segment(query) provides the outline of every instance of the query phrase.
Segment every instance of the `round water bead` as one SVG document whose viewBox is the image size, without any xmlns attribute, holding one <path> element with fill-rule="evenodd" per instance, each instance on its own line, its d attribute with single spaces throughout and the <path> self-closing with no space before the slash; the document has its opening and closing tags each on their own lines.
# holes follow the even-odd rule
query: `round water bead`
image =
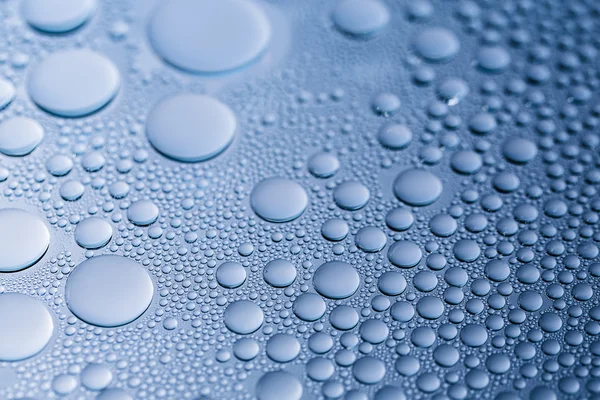
<svg viewBox="0 0 600 400">
<path fill-rule="evenodd" d="M 168 62 L 181 69 L 198 73 L 217 73 L 234 70 L 244 66 L 257 59 L 268 47 L 271 37 L 270 22 L 259 5 L 251 1 L 237 0 L 171 0 L 162 2 L 155 10 L 150 22 L 148 32 L 151 44 L 158 55 Z"/>
<path fill-rule="evenodd" d="M 196 94 L 179 94 L 167 98 L 161 101 L 150 111 L 146 123 L 146 134 L 149 141 L 155 149 L 164 155 L 174 160 L 182 162 L 196 162 L 205 161 L 216 156 L 224 151 L 233 141 L 237 127 L 236 117 L 229 107 L 215 98 L 209 96 Z"/>
<path fill-rule="evenodd" d="M 50 234 L 48 229 L 42 220 L 38 217 L 23 210 L 12 208 L 9 208 L 0 210 L 0 272 L 10 272 L 19 271 L 29 267 L 38 262 L 48 249 L 50 242 Z"/>
<path fill-rule="evenodd" d="M 130 259 L 121 256 L 111 255 L 102 255 L 86 260 L 78 265 L 68 277 L 65 289 L 65 296 L 68 307 L 77 317 L 90 324 L 103 327 L 114 327 L 124 325 L 133 321 L 143 314 L 150 305 L 154 294 L 154 285 L 148 273 L 141 265 Z"/>
<path fill-rule="evenodd" d="M 110 102 L 116 95 L 120 86 L 120 74 L 114 63 L 100 53 L 87 49 L 74 49 L 60 51 L 49 55 L 33 68 L 29 76 L 28 91 L 31 98 L 38 106 L 51 113 L 64 117 L 81 117 L 96 112 Z"/>
</svg>

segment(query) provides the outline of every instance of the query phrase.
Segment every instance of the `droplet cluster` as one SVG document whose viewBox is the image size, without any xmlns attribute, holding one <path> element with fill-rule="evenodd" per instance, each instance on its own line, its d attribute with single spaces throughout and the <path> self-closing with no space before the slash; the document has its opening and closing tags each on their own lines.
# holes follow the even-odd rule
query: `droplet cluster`
<svg viewBox="0 0 600 400">
<path fill-rule="evenodd" d="M 593 1 L 353 0 L 280 2 L 264 0 L 53 0 L 7 0 L 0 4 L 0 305 L 0 399 L 137 399 L 344 400 L 465 399 L 519 400 L 595 399 L 600 397 L 600 145 L 599 3 Z"/>
</svg>

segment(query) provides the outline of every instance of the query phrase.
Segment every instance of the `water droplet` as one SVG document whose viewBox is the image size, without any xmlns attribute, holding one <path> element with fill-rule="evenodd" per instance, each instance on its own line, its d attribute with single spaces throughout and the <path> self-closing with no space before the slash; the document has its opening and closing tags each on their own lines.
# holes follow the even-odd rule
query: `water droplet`
<svg viewBox="0 0 600 400">
<path fill-rule="evenodd" d="M 419 299 L 417 304 L 416 309 L 419 315 L 425 319 L 434 320 L 442 316 L 445 310 L 444 304 L 439 298 L 430 296 L 426 296 Z"/>
<path fill-rule="evenodd" d="M 13 84 L 9 81 L 5 79 L 0 78 L 0 110 L 8 106 L 13 100 L 16 94 L 16 90 Z"/>
<path fill-rule="evenodd" d="M 492 114 L 485 112 L 481 112 L 474 115 L 471 119 L 469 123 L 469 127 L 473 132 L 477 134 L 484 135 L 488 134 L 495 130 L 497 126 L 497 122 L 495 118 Z"/>
<path fill-rule="evenodd" d="M 233 348 L 234 355 L 239 359 L 243 361 L 248 361 L 253 359 L 259 354 L 260 348 L 256 340 L 249 338 L 243 338 L 236 341 Z"/>
<path fill-rule="evenodd" d="M 391 93 L 380 93 L 373 99 L 372 104 L 373 111 L 377 114 L 387 117 L 392 115 L 396 113 L 400 108 L 401 104 L 400 99 L 395 95 Z"/>
<path fill-rule="evenodd" d="M 414 215 L 408 210 L 404 208 L 395 208 L 389 212 L 386 216 L 386 224 L 392 229 L 396 231 L 403 231 L 409 229 L 413 225 L 414 221 Z"/>
<path fill-rule="evenodd" d="M 243 266 L 239 263 L 235 262 L 225 262 L 218 267 L 216 273 L 216 277 L 218 282 L 222 287 L 230 289 L 236 288 L 240 286 L 245 282 L 247 275 L 246 271 Z"/>
<path fill-rule="evenodd" d="M 262 324 L 263 324 L 264 316 L 263 312 L 259 306 L 252 302 L 247 300 L 241 300 L 230 304 L 225 311 L 224 316 L 224 323 L 229 330 L 235 333 L 244 335 L 252 333 L 259 329 Z"/>
<path fill-rule="evenodd" d="M 309 321 L 307 322 L 315 321 L 321 318 L 324 314 L 326 310 L 326 305 L 322 298 L 316 294 L 312 293 L 306 293 L 299 296 L 294 302 L 293 306 L 293 310 L 297 317 L 304 321 Z"/>
<path fill-rule="evenodd" d="M 494 73 L 499 73 L 505 70 L 511 64 L 511 57 L 509 52 L 502 47 L 496 46 L 485 46 L 480 48 L 477 57 L 477 64 L 483 71 Z"/>
<path fill-rule="evenodd" d="M 273 371 L 264 374 L 258 381 L 256 385 L 256 396 L 258 400 L 298 400 L 302 399 L 303 389 L 301 382 L 293 375 L 284 371 Z"/>
<path fill-rule="evenodd" d="M 357 291 L 360 284 L 360 277 L 357 271 L 350 265 L 344 262 L 338 261 L 332 261 L 322 264 L 315 273 L 313 280 L 315 288 L 319 294 L 332 299 L 343 299 L 351 296 Z"/>
<path fill-rule="evenodd" d="M 135 202 L 130 205 L 127 211 L 127 216 L 130 221 L 135 224 L 141 226 L 145 226 L 153 224 L 157 219 L 159 215 L 159 210 L 157 206 L 150 200 L 140 200 Z"/>
<path fill-rule="evenodd" d="M 40 124 L 35 120 L 25 117 L 13 117 L 0 123 L 0 152 L 9 156 L 24 156 L 32 152 L 41 142 L 44 137 L 44 130 Z"/>
<path fill-rule="evenodd" d="M 2 324 L 0 328 L 0 361 L 19 361 L 33 356 L 40 352 L 49 342 L 53 334 L 54 324 L 51 314 L 47 307 L 40 301 L 20 293 L 2 293 L 0 297 L 0 320 Z"/>
<path fill-rule="evenodd" d="M 335 372 L 335 368 L 333 364 L 329 359 L 322 357 L 315 357 L 309 361 L 306 365 L 306 370 L 307 376 L 313 380 L 318 381 L 325 381 L 331 378 Z"/>
<path fill-rule="evenodd" d="M 143 314 L 149 306 L 152 300 L 154 292 L 154 286 L 151 279 L 146 270 L 134 261 L 120 256 L 110 255 L 102 255 L 87 260 L 78 265 L 69 276 L 65 288 L 65 296 L 68 307 L 77 317 L 90 324 L 103 327 L 113 327 L 127 324 L 133 321 Z"/>
<path fill-rule="evenodd" d="M 462 342 L 469 346 L 474 347 L 478 347 L 482 346 L 486 342 L 488 338 L 488 334 L 486 330 L 483 326 L 474 324 L 467 324 L 461 329 L 460 334 Z"/>
<path fill-rule="evenodd" d="M 198 1 L 192 0 L 171 0 L 162 3 L 155 9 L 149 25 L 149 38 L 156 52 L 168 62 L 184 70 L 202 73 L 216 73 L 233 70 L 242 67 L 255 60 L 266 50 L 271 38 L 271 30 L 269 21 L 259 5 L 251 1 L 229 0 L 214 2 L 207 0 Z"/>
<path fill-rule="evenodd" d="M 300 216 L 304 211 L 308 204 L 308 197 L 303 187 L 297 183 L 291 180 L 282 178 L 268 178 L 257 184 L 251 192 L 250 201 L 251 206 L 258 216 L 270 222 L 276 222 L 280 223 L 292 221 Z"/>
<path fill-rule="evenodd" d="M 433 14 L 434 10 L 433 4 L 428 0 L 414 0 L 406 5 L 408 15 L 410 19 L 415 20 L 422 20 L 428 18 Z"/>
<path fill-rule="evenodd" d="M 386 6 L 378 0 L 342 0 L 337 3 L 332 13 L 332 19 L 336 27 L 342 32 L 354 36 L 372 36 L 382 30 L 388 23 L 390 19 L 390 15 Z"/>
<path fill-rule="evenodd" d="M 357 232 L 355 236 L 355 242 L 358 248 L 366 252 L 372 253 L 377 252 L 383 249 L 387 242 L 387 238 L 385 234 L 381 229 L 374 227 L 364 227 Z"/>
<path fill-rule="evenodd" d="M 72 169 L 74 164 L 71 158 L 65 155 L 55 155 L 49 159 L 46 163 L 46 168 L 50 174 L 58 177 L 67 175 Z"/>
<path fill-rule="evenodd" d="M 60 374 L 55 377 L 52 382 L 52 388 L 57 395 L 61 396 L 65 396 L 71 393 L 76 389 L 78 385 L 78 381 L 74 376 L 67 374 Z"/>
<path fill-rule="evenodd" d="M 454 234 L 458 227 L 456 220 L 449 215 L 445 214 L 439 214 L 430 219 L 429 224 L 430 229 L 433 234 L 440 237 L 448 237 Z"/>
<path fill-rule="evenodd" d="M 328 178 L 336 174 L 339 169 L 340 165 L 339 161 L 333 154 L 329 153 L 317 153 L 309 159 L 308 164 L 308 168 L 311 173 L 316 177 L 321 178 Z"/>
<path fill-rule="evenodd" d="M 472 151 L 458 151 L 453 154 L 450 162 L 451 166 L 456 172 L 467 175 L 471 175 L 477 173 L 481 168 L 483 164 L 483 161 L 480 155 Z"/>
<path fill-rule="evenodd" d="M 97 249 L 105 246 L 110 240 L 113 234 L 113 229 L 109 222 L 99 217 L 90 217 L 79 222 L 75 230 L 75 242 L 82 247 L 88 249 Z"/>
<path fill-rule="evenodd" d="M 368 319 L 363 322 L 360 327 L 360 334 L 362 339 L 372 344 L 378 344 L 383 342 L 387 337 L 389 333 L 389 329 L 385 323 L 379 320 L 373 319 Z"/>
<path fill-rule="evenodd" d="M 378 138 L 381 144 L 385 147 L 394 150 L 398 150 L 406 148 L 410 144 L 412 140 L 413 136 L 412 130 L 406 125 L 402 124 L 386 124 L 380 129 Z"/>
<path fill-rule="evenodd" d="M 332 310 L 329 316 L 329 320 L 332 326 L 336 329 L 346 331 L 354 328 L 358 324 L 359 320 L 359 316 L 355 309 L 349 306 L 342 305 L 338 306 Z"/>
<path fill-rule="evenodd" d="M 186 162 L 198 162 L 207 160 L 220 154 L 230 145 L 234 138 L 237 127 L 236 117 L 227 105 L 209 96 L 193 94 L 179 94 L 165 99 L 158 103 L 149 113 L 146 124 L 146 133 L 149 141 L 160 153 L 177 161 Z"/>
<path fill-rule="evenodd" d="M 66 50 L 54 53 L 48 56 L 33 69 L 29 77 L 28 90 L 30 97 L 38 106 L 51 113 L 64 117 L 81 117 L 96 112 L 110 102 L 116 95 L 120 86 L 120 78 L 119 71 L 113 63 L 102 54 L 86 49 L 78 49 L 76 50 Z"/>
<path fill-rule="evenodd" d="M 432 204 L 438 199 L 442 192 L 443 188 L 441 180 L 435 175 L 428 171 L 420 169 L 408 169 L 399 174 L 394 183 L 394 192 L 398 199 L 412 206 L 426 206 Z"/>
<path fill-rule="evenodd" d="M 339 207 L 347 210 L 354 211 L 363 208 L 367 203 L 369 201 L 370 195 L 369 189 L 360 182 L 352 181 L 347 181 L 337 186 L 334 191 L 334 201 Z"/>
<path fill-rule="evenodd" d="M 460 43 L 454 32 L 442 27 L 430 27 L 422 30 L 414 39 L 413 44 L 416 52 L 422 57 L 428 61 L 433 62 L 445 62 L 450 60 L 456 56 L 460 49 Z"/>
<path fill-rule="evenodd" d="M 85 191 L 84 185 L 80 182 L 76 180 L 69 180 L 62 183 L 59 190 L 59 193 L 62 198 L 67 201 L 75 201 L 82 197 Z"/>
<path fill-rule="evenodd" d="M 525 164 L 533 160 L 536 156 L 538 151 L 537 147 L 534 142 L 527 139 L 521 138 L 511 138 L 504 143 L 502 150 L 504 157 L 508 160 L 516 164 Z"/>
<path fill-rule="evenodd" d="M 276 334 L 267 341 L 266 349 L 266 353 L 269 358 L 277 362 L 282 363 L 290 362 L 298 356 L 300 352 L 300 342 L 293 336 L 285 334 Z"/>
<path fill-rule="evenodd" d="M 378 281 L 378 287 L 381 292 L 389 296 L 397 296 L 404 292 L 407 286 L 407 282 L 405 277 L 401 274 L 397 272 L 392 271 L 388 271 L 381 275 Z"/>
<path fill-rule="evenodd" d="M 263 272 L 265 282 L 274 287 L 280 288 L 289 286 L 296 280 L 296 270 L 293 264 L 287 260 L 277 259 L 271 261 L 265 265 Z"/>
<path fill-rule="evenodd" d="M 344 239 L 348 235 L 349 229 L 348 225 L 345 221 L 341 219 L 334 218 L 326 221 L 322 224 L 321 228 L 321 232 L 324 238 L 331 241 L 340 241 Z"/>
<path fill-rule="evenodd" d="M 385 364 L 380 360 L 376 358 L 369 356 L 359 358 L 353 365 L 352 371 L 355 378 L 360 382 L 364 384 L 374 384 L 382 380 L 385 375 L 386 371 Z"/>
<path fill-rule="evenodd" d="M 388 250 L 388 259 L 395 265 L 402 268 L 411 268 L 418 264 L 422 257 L 422 252 L 418 245 L 411 241 L 405 240 L 401 240 L 392 244 Z"/>
<path fill-rule="evenodd" d="M 96 0 L 58 0 L 51 3 L 32 0 L 26 0 L 21 3 L 21 9 L 24 19 L 33 27 L 41 31 L 52 33 L 64 33 L 76 29 L 86 22 L 92 15 L 96 8 Z"/>
<path fill-rule="evenodd" d="M 440 83 L 437 89 L 437 94 L 440 99 L 446 102 L 449 106 L 453 106 L 459 104 L 468 94 L 470 90 L 468 84 L 464 80 L 457 78 L 448 78 Z"/>
<path fill-rule="evenodd" d="M 110 369 L 106 366 L 101 364 L 89 364 L 82 370 L 81 375 L 81 381 L 82 385 L 88 389 L 97 391 L 102 390 L 109 386 L 113 378 L 113 374 Z"/>
<path fill-rule="evenodd" d="M 46 252 L 50 243 L 50 234 L 48 229 L 42 220 L 36 216 L 23 210 L 10 208 L 0 210 L 0 272 L 11 272 L 18 271 L 33 266 Z"/>
</svg>

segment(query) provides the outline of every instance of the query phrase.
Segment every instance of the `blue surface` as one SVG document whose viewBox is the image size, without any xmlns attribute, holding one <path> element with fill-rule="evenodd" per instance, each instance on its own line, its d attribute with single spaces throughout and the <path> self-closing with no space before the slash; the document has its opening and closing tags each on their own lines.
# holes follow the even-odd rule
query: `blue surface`
<svg viewBox="0 0 600 400">
<path fill-rule="evenodd" d="M 6 0 L 0 3 L 0 306 L 0 399 L 196 400 L 437 399 L 547 400 L 600 398 L 599 212 L 600 78 L 598 67 L 600 5 L 596 1 L 380 0 L 275 1 L 271 0 L 112 0 L 94 1 Z"/>
</svg>

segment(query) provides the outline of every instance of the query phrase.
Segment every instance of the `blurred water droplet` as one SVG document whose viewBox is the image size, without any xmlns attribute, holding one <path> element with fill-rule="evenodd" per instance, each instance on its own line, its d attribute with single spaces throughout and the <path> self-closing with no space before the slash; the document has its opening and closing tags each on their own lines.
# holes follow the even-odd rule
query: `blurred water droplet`
<svg viewBox="0 0 600 400">
<path fill-rule="evenodd" d="M 50 3 L 31 0 L 26 0 L 21 3 L 21 8 L 24 19 L 33 27 L 42 31 L 53 33 L 61 33 L 68 32 L 79 27 L 87 21 L 92 15 L 96 8 L 96 0 L 61 0 Z"/>
<path fill-rule="evenodd" d="M 259 5 L 250 1 L 236 0 L 226 0 L 217 2 L 186 0 L 172 0 L 161 3 L 154 11 L 149 25 L 149 38 L 156 52 L 167 61 L 180 68 L 194 72 L 213 73 L 228 71 L 241 67 L 256 59 L 266 50 L 271 38 L 271 30 L 269 21 Z"/>
<path fill-rule="evenodd" d="M 0 319 L 2 323 L 0 330 L 0 361 L 19 361 L 33 356 L 40 352 L 49 342 L 53 334 L 54 328 L 54 321 L 47 307 L 40 301 L 23 294 L 15 293 L 2 293 L 0 297 Z"/>
</svg>

